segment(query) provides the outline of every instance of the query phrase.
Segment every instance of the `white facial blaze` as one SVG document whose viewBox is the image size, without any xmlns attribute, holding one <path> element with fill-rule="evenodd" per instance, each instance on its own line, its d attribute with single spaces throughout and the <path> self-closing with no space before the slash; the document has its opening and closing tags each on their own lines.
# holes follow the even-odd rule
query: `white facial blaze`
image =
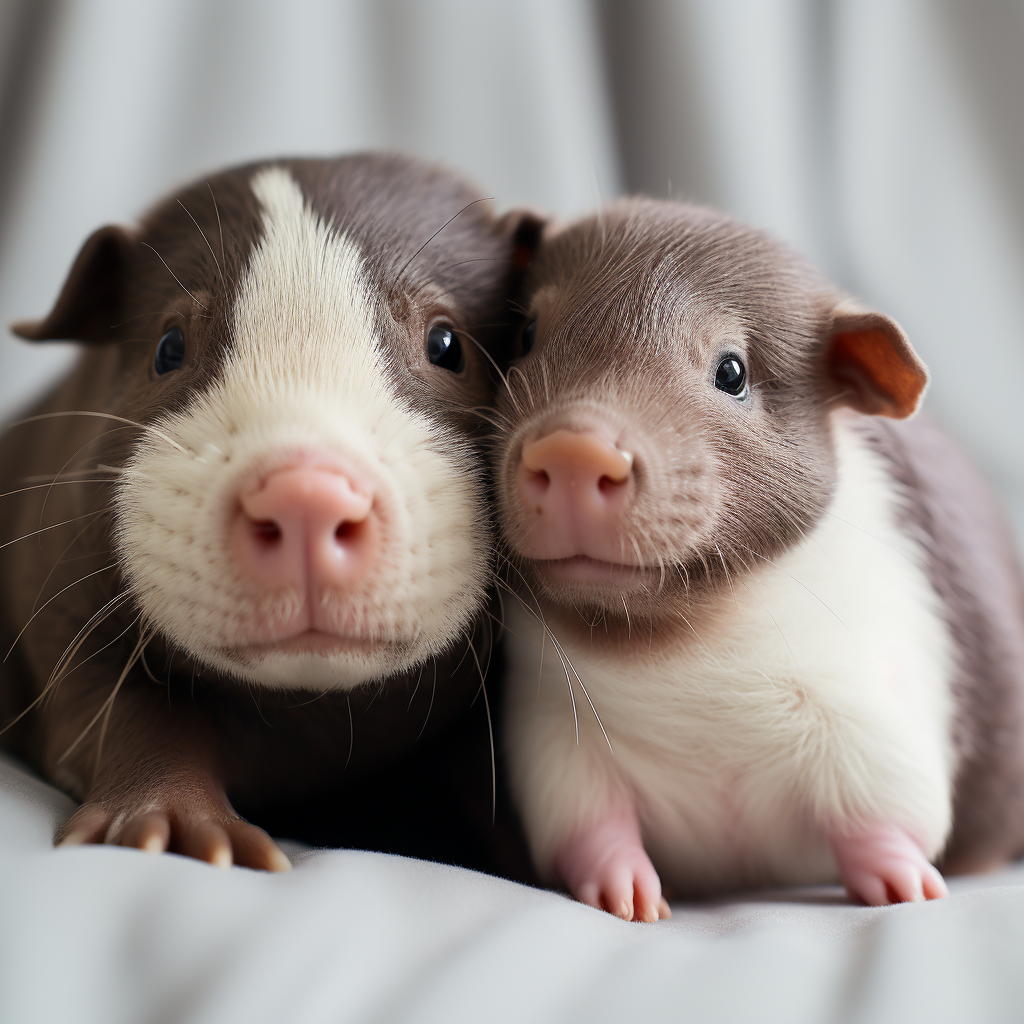
<svg viewBox="0 0 1024 1024">
<path fill-rule="evenodd" d="M 234 343 L 224 372 L 224 396 L 261 393 L 309 395 L 309 391 L 330 393 L 337 399 L 358 401 L 366 415 L 377 418 L 393 415 L 396 398 L 387 385 L 375 336 L 373 304 L 361 275 L 361 255 L 357 246 L 331 230 L 310 210 L 297 184 L 285 170 L 273 167 L 257 174 L 251 185 L 263 208 L 264 240 L 254 253 L 235 302 L 232 329 Z"/>
<path fill-rule="evenodd" d="M 161 421 L 158 428 L 183 447 L 184 453 L 149 434 L 130 461 L 118 500 L 118 545 L 134 592 L 148 620 L 174 643 L 204 662 L 240 678 L 270 686 L 349 687 L 413 667 L 456 641 L 480 606 L 485 587 L 487 539 L 478 481 L 467 445 L 442 433 L 442 426 L 405 405 L 389 380 L 375 318 L 376 309 L 358 246 L 317 217 L 288 171 L 273 167 L 256 173 L 251 185 L 263 209 L 264 237 L 252 254 L 229 317 L 231 345 L 218 380 L 183 413 Z M 348 653 L 327 655 L 269 653 L 252 643 L 259 623 L 284 621 L 304 596 L 292 591 L 261 592 L 236 566 L 227 526 L 238 505 L 238 488 L 300 451 L 337 455 L 373 481 L 384 543 L 373 570 L 364 581 L 321 598 L 344 634 L 364 641 Z"/>
</svg>

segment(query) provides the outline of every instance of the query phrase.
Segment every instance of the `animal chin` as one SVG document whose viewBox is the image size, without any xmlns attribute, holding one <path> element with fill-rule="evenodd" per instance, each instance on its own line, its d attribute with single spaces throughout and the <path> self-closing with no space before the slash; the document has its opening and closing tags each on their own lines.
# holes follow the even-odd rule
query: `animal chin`
<svg viewBox="0 0 1024 1024">
<path fill-rule="evenodd" d="M 250 665 L 262 662 L 267 656 L 281 656 L 286 659 L 307 656 L 355 658 L 375 662 L 381 652 L 394 653 L 412 646 L 413 634 L 397 624 L 377 620 L 374 616 L 365 614 L 366 609 L 348 608 L 349 615 L 326 613 L 323 608 L 302 603 L 284 618 L 257 617 L 235 635 L 222 649 L 232 658 Z"/>
<path fill-rule="evenodd" d="M 602 560 L 581 554 L 559 559 L 534 560 L 533 564 L 538 572 L 547 579 L 555 583 L 628 585 L 643 581 L 654 575 L 658 575 L 658 571 L 642 566 Z"/>
<path fill-rule="evenodd" d="M 289 636 L 265 643 L 251 645 L 249 650 L 255 653 L 269 653 L 298 656 L 312 654 L 328 655 L 350 653 L 367 653 L 387 642 L 372 638 L 331 633 L 315 629 L 308 629 Z"/>
<path fill-rule="evenodd" d="M 415 643 L 407 640 L 390 640 L 309 630 L 265 644 L 240 644 L 211 653 L 205 660 L 230 676 L 273 689 L 320 688 L 327 690 L 347 690 L 407 669 L 422 659 L 423 653 Z"/>
</svg>

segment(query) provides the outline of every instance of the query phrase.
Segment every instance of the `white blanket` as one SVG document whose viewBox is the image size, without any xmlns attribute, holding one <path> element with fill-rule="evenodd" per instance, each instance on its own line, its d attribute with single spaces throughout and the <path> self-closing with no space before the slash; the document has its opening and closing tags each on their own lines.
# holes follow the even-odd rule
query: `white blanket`
<svg viewBox="0 0 1024 1024">
<path fill-rule="evenodd" d="M 110 846 L 52 850 L 52 832 L 74 803 L 9 760 L 0 759 L 0 1021 L 124 1024 L 393 1021 L 760 1021 L 894 1023 L 1024 1021 L 1024 866 L 983 878 L 954 880 L 949 901 L 878 909 L 849 906 L 837 888 L 759 894 L 711 904 L 675 904 L 672 920 L 654 925 L 626 924 L 555 894 L 436 864 L 356 851 L 296 851 L 290 875 L 267 875 L 236 867 L 226 872 L 174 855 L 154 856 Z"/>
</svg>

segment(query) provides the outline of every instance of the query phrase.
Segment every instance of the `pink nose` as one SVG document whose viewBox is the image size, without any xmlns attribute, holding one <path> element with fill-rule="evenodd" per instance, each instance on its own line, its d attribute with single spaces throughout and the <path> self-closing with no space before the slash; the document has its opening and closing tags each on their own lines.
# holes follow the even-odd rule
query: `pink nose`
<svg viewBox="0 0 1024 1024">
<path fill-rule="evenodd" d="M 367 574 L 378 547 L 376 520 L 372 513 L 373 495 L 366 482 L 330 468 L 302 465 L 271 472 L 257 487 L 240 495 L 240 510 L 234 524 L 236 554 L 243 570 L 257 582 L 269 588 L 292 586 L 305 590 L 312 586 L 342 586 L 357 582 Z"/>
<path fill-rule="evenodd" d="M 523 555 L 540 559 L 558 559 L 583 555 L 602 560 L 621 562 L 634 560 L 632 552 L 624 552 L 617 526 L 627 501 L 633 460 L 630 454 L 619 449 L 595 432 L 559 429 L 524 446 L 517 476 L 519 494 L 531 525 L 521 546 Z"/>
</svg>

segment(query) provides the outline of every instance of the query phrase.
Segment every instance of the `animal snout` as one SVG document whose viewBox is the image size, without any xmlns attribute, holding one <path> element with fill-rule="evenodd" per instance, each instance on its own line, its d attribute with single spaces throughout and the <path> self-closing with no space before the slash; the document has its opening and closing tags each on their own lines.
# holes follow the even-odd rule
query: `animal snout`
<svg viewBox="0 0 1024 1024">
<path fill-rule="evenodd" d="M 522 553 L 534 558 L 559 559 L 581 555 L 613 561 L 623 561 L 617 526 L 627 503 L 632 481 L 633 458 L 595 430 L 557 429 L 524 445 L 516 478 L 519 496 L 531 525 L 522 545 Z"/>
<path fill-rule="evenodd" d="M 371 482 L 354 472 L 330 466 L 294 465 L 270 472 L 254 487 L 239 493 L 239 505 L 234 524 L 236 554 L 243 572 L 259 584 L 268 588 L 295 587 L 300 589 L 341 587 L 359 582 L 370 571 L 379 543 Z"/>
</svg>

